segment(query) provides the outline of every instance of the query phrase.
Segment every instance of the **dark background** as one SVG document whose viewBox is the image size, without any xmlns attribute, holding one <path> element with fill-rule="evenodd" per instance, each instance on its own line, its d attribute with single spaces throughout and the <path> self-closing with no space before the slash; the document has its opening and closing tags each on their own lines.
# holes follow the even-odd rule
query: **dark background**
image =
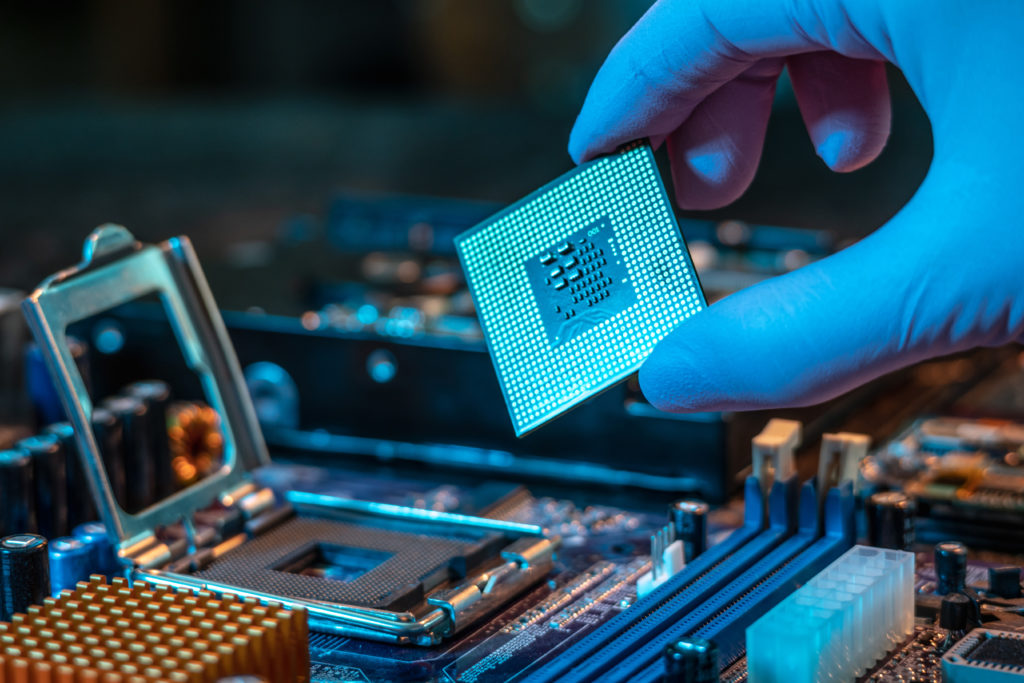
<svg viewBox="0 0 1024 683">
<path fill-rule="evenodd" d="M 272 238 L 291 217 L 305 214 L 320 221 L 333 194 L 341 188 L 512 201 L 568 169 L 567 136 L 592 76 L 615 41 L 645 9 L 647 2 L 614 0 L 444 0 L 392 1 L 262 0 L 241 2 L 71 0 L 4 3 L 0 20 L 0 284 L 30 289 L 45 275 L 76 260 L 82 237 L 95 225 L 109 221 L 125 224 L 144 240 L 155 240 L 182 233 L 192 236 L 204 261 L 221 259 L 239 244 Z M 897 72 L 893 71 L 894 115 L 892 141 L 877 163 L 850 175 L 831 174 L 813 153 L 787 82 L 781 83 L 759 175 L 744 199 L 712 215 L 772 224 L 831 229 L 850 239 L 876 228 L 908 199 L 925 174 L 931 153 L 930 129 L 921 108 Z"/>
</svg>

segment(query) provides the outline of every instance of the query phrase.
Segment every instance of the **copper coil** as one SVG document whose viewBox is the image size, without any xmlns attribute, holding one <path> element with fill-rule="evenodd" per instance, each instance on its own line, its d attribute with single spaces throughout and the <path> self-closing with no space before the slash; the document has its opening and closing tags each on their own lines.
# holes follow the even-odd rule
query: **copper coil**
<svg viewBox="0 0 1024 683">
<path fill-rule="evenodd" d="M 204 477 L 215 470 L 220 466 L 223 454 L 224 441 L 220 426 L 220 416 L 212 407 L 200 403 L 174 403 L 168 410 L 168 434 L 172 466 L 177 483 L 181 486 L 186 486 Z"/>
</svg>

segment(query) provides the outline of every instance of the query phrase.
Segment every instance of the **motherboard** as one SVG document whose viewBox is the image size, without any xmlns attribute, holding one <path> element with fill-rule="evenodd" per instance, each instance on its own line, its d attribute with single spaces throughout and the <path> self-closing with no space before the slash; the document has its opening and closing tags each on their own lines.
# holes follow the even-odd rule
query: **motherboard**
<svg viewBox="0 0 1024 683">
<path fill-rule="evenodd" d="M 518 439 L 452 240 L 495 210 L 475 203 L 345 195 L 334 200 L 319 242 L 282 236 L 269 269 L 283 283 L 315 252 L 337 255 L 329 271 L 266 309 L 220 293 L 224 281 L 271 275 L 240 272 L 237 262 L 200 260 L 186 237 L 145 245 L 120 226 L 102 226 L 86 242 L 85 259 L 28 292 L 3 291 L 0 304 L 0 681 L 282 681 L 1008 681 L 1024 673 L 1024 596 L 1021 591 L 1024 439 L 1024 374 L 1018 348 L 989 349 L 923 363 L 814 408 L 744 414 L 664 415 L 646 403 L 633 377 L 573 402 L 574 410 Z M 525 248 L 519 286 L 538 302 L 535 330 L 553 348 L 573 344 L 635 303 L 636 292 L 618 289 L 628 271 L 615 262 L 619 233 L 585 221 L 569 242 Z M 708 301 L 825 255 L 834 248 L 826 234 L 778 227 L 678 219 Z M 581 327 L 562 323 L 590 302 L 595 314 Z"/>
</svg>

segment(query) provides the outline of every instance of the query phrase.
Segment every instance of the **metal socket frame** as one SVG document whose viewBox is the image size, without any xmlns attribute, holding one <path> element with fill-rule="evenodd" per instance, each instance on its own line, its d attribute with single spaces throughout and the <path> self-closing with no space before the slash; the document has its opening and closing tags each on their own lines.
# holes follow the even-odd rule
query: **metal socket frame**
<svg viewBox="0 0 1024 683">
<path fill-rule="evenodd" d="M 122 551 L 150 536 L 154 528 L 189 520 L 193 513 L 220 499 L 225 493 L 247 483 L 250 471 L 270 462 L 252 403 L 225 327 L 188 237 L 175 237 L 156 245 L 143 245 L 124 227 L 107 223 L 93 231 L 85 241 L 82 263 L 49 277 L 21 304 L 75 434 L 78 451 L 92 494 L 112 542 Z M 116 502 L 91 425 L 93 404 L 67 344 L 67 329 L 71 324 L 150 294 L 159 294 L 188 367 L 198 374 L 208 402 L 221 417 L 224 442 L 224 465 L 209 477 L 132 515 Z"/>
<path fill-rule="evenodd" d="M 402 644 L 431 645 L 474 621 L 550 571 L 557 540 L 548 540 L 540 527 L 512 522 L 296 493 L 292 502 L 329 514 L 344 510 L 377 517 L 407 519 L 485 532 L 501 532 L 518 539 L 502 552 L 500 564 L 443 593 L 430 596 L 421 615 L 277 596 L 152 567 L 138 553 L 151 547 L 154 528 L 181 522 L 190 528 L 193 514 L 217 501 L 230 505 L 254 490 L 249 472 L 271 462 L 244 379 L 221 317 L 188 238 L 179 236 L 156 245 L 142 245 L 122 226 L 106 225 L 97 228 L 86 240 L 81 264 L 49 277 L 21 304 L 74 430 L 79 454 L 95 501 L 111 539 L 126 563 L 132 557 L 134 578 L 148 583 L 241 596 L 306 609 L 314 630 Z M 93 404 L 67 344 L 68 325 L 153 293 L 159 294 L 188 367 L 198 374 L 208 401 L 221 417 L 226 460 L 219 471 L 137 513 L 128 513 L 116 502 L 91 425 Z M 245 539 L 241 536 L 223 542 L 228 549 Z"/>
</svg>

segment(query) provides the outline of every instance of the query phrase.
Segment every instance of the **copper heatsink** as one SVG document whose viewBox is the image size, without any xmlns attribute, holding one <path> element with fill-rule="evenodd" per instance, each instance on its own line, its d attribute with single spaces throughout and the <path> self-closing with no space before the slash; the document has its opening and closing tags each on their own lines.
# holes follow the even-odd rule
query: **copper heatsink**
<svg viewBox="0 0 1024 683">
<path fill-rule="evenodd" d="M 234 675 L 258 675 L 276 683 L 309 681 L 308 631 L 305 612 L 228 596 L 218 597 L 210 593 L 153 587 L 116 578 L 108 585 L 103 577 L 95 576 L 76 587 L 14 616 L 10 623 L 0 622 L 0 683 L 119 683 L 164 681 L 186 683 L 203 683 Z"/>
</svg>

